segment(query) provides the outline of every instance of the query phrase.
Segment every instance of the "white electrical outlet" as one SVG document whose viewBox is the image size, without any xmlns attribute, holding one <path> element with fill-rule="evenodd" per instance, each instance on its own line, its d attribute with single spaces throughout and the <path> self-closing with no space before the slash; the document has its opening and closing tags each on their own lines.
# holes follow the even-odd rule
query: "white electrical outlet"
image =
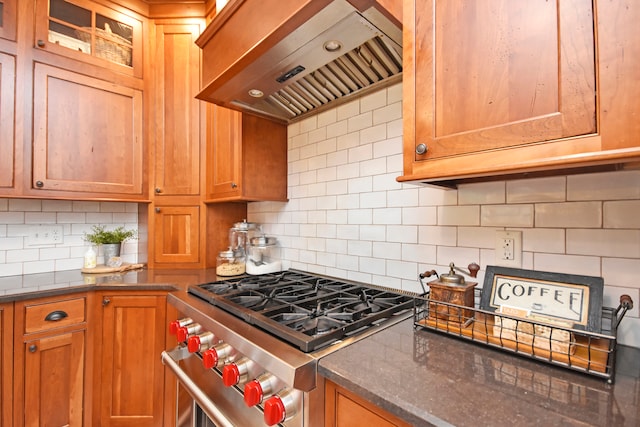
<svg viewBox="0 0 640 427">
<path fill-rule="evenodd" d="M 63 243 L 64 230 L 62 225 L 38 225 L 29 227 L 28 242 L 29 246 L 45 245 L 58 244 Z"/>
<path fill-rule="evenodd" d="M 522 231 L 496 231 L 495 258 L 495 265 L 500 266 L 518 268 L 522 267 Z"/>
</svg>

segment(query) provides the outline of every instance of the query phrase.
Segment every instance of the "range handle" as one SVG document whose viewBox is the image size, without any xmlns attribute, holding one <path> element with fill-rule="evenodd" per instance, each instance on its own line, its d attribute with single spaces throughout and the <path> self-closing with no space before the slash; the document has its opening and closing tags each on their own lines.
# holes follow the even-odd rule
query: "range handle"
<svg viewBox="0 0 640 427">
<path fill-rule="evenodd" d="M 179 346 L 170 351 L 162 351 L 162 362 L 175 374 L 179 381 L 198 405 L 215 424 L 216 426 L 225 427 L 236 427 L 218 408 L 208 397 L 182 369 L 177 362 L 191 355 L 185 347 Z"/>
</svg>

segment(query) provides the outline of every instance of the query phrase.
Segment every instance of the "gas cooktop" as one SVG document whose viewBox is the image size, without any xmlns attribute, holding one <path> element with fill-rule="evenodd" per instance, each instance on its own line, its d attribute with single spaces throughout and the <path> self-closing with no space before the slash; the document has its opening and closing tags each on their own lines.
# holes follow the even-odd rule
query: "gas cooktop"
<svg viewBox="0 0 640 427">
<path fill-rule="evenodd" d="M 397 290 L 350 282 L 339 279 L 292 270 L 253 276 L 240 276 L 189 287 L 188 292 L 242 319 L 246 322 L 256 326 L 297 347 L 304 352 L 310 352 L 357 333 L 411 309 L 416 295 Z"/>
</svg>

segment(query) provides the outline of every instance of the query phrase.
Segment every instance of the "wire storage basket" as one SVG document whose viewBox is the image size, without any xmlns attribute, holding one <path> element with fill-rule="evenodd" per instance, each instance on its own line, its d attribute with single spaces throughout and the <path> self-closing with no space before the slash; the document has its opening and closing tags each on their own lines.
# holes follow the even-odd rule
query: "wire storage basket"
<svg viewBox="0 0 640 427">
<path fill-rule="evenodd" d="M 606 379 L 609 383 L 613 383 L 615 368 L 615 356 L 617 337 L 617 327 L 627 311 L 633 307 L 633 300 L 627 295 L 620 296 L 620 305 L 616 308 L 602 307 L 602 330 L 600 334 L 517 317 L 478 308 L 477 303 L 481 298 L 482 289 L 475 289 L 475 299 L 474 308 L 431 299 L 428 291 L 424 296 L 415 299 L 414 308 L 414 327 L 435 331 L 521 356 Z"/>
</svg>

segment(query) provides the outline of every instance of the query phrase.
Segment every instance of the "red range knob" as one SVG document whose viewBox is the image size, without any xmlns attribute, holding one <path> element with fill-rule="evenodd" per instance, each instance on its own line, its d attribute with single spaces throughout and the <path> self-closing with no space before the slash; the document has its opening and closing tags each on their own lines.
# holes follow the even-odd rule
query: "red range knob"
<svg viewBox="0 0 640 427">
<path fill-rule="evenodd" d="M 282 422 L 289 418 L 293 417 L 298 411 L 301 402 L 301 398 L 299 392 L 290 389 L 286 389 L 275 395 L 270 397 L 264 401 L 263 405 L 264 417 L 264 421 L 267 425 L 272 426 Z"/>
<path fill-rule="evenodd" d="M 245 385 L 244 392 L 244 400 L 246 405 L 250 407 L 258 404 L 262 402 L 263 398 L 263 392 L 262 388 L 260 384 L 257 380 L 252 380 Z"/>
<path fill-rule="evenodd" d="M 285 405 L 280 397 L 276 395 L 271 397 L 265 401 L 264 405 L 264 421 L 268 426 L 272 426 L 282 422 L 285 420 L 287 414 L 286 413 Z"/>
<path fill-rule="evenodd" d="M 222 374 L 223 380 L 224 385 L 228 387 L 234 386 L 239 383 L 240 379 L 240 373 L 237 364 L 234 363 L 224 366 Z"/>
<path fill-rule="evenodd" d="M 276 382 L 276 378 L 271 374 L 265 372 L 245 385 L 244 392 L 244 399 L 246 404 L 250 407 L 258 404 L 262 402 L 264 397 L 267 397 L 273 394 Z"/>
<path fill-rule="evenodd" d="M 169 333 L 172 335 L 177 335 L 177 333 L 178 329 L 189 324 L 193 323 L 193 320 L 190 318 L 185 318 L 181 319 L 175 320 L 169 323 Z"/>
<path fill-rule="evenodd" d="M 187 343 L 188 351 L 194 353 L 199 351 L 203 351 L 211 346 L 214 339 L 214 335 L 210 332 L 204 332 L 203 334 L 190 336 Z"/>
<path fill-rule="evenodd" d="M 203 364 L 206 369 L 210 369 L 219 367 L 223 365 L 226 358 L 228 358 L 232 350 L 231 346 L 225 343 L 220 343 L 208 349 L 202 353 L 202 358 Z"/>
<path fill-rule="evenodd" d="M 230 363 L 224 366 L 222 373 L 223 379 L 223 383 L 228 387 L 243 383 L 249 378 L 249 371 L 254 369 L 254 363 L 249 359 L 245 357 L 239 360 L 234 363 Z"/>
<path fill-rule="evenodd" d="M 179 342 L 183 342 L 187 341 L 190 336 L 200 333 L 202 329 L 201 325 L 196 323 L 192 323 L 178 328 L 176 335 Z"/>
</svg>

